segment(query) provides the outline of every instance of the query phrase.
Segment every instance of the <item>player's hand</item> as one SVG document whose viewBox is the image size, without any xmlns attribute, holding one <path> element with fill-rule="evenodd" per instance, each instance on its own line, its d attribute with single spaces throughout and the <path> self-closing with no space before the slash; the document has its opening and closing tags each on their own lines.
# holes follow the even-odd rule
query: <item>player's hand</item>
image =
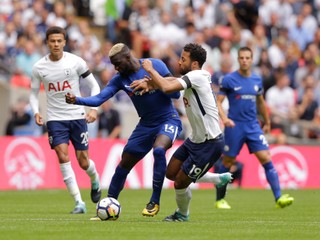
<svg viewBox="0 0 320 240">
<path fill-rule="evenodd" d="M 76 101 L 76 96 L 75 95 L 71 93 L 67 93 L 65 96 L 65 98 L 66 102 L 70 104 L 74 104 Z"/>
<path fill-rule="evenodd" d="M 44 124 L 43 119 L 42 121 L 42 116 L 38 113 L 37 112 L 34 116 L 36 124 L 39 126 L 43 126 Z"/>
<path fill-rule="evenodd" d="M 150 83 L 149 85 L 151 78 L 147 76 L 146 76 L 142 79 L 136 80 L 131 83 L 130 86 L 130 87 L 133 91 L 134 92 L 139 92 L 140 95 L 144 95 L 143 94 L 148 92 L 154 89 L 152 85 Z"/>
<path fill-rule="evenodd" d="M 152 62 L 148 59 L 144 59 L 146 60 L 142 61 L 142 67 L 148 72 L 152 71 L 153 69 L 153 67 Z"/>
<path fill-rule="evenodd" d="M 98 115 L 98 111 L 95 109 L 91 109 L 87 115 L 86 116 L 86 121 L 87 123 L 91 123 L 95 121 L 96 120 Z"/>
<path fill-rule="evenodd" d="M 271 123 L 267 123 L 269 124 L 265 123 L 263 127 L 263 130 L 265 134 L 266 134 L 270 133 L 271 129 Z"/>
<path fill-rule="evenodd" d="M 229 127 L 233 128 L 235 125 L 235 124 L 231 119 L 227 118 L 227 119 L 223 121 L 223 122 L 225 126 L 225 127 Z"/>
</svg>

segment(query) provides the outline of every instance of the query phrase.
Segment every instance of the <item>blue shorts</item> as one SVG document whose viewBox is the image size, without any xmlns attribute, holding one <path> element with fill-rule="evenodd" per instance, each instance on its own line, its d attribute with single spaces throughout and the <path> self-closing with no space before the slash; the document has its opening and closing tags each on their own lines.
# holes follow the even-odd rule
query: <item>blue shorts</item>
<svg viewBox="0 0 320 240">
<path fill-rule="evenodd" d="M 124 146 L 124 151 L 136 156 L 141 159 L 151 150 L 156 139 L 157 135 L 166 135 L 170 138 L 173 143 L 182 130 L 181 121 L 178 119 L 171 119 L 157 126 L 144 126 L 139 123 L 134 130 L 129 138 L 127 143 L 125 147 Z"/>
<path fill-rule="evenodd" d="M 225 142 L 224 155 L 231 157 L 236 157 L 239 153 L 245 142 L 247 145 L 250 153 L 254 153 L 263 150 L 269 150 L 269 145 L 259 124 L 257 120 L 253 122 L 235 122 L 235 127 L 232 128 L 228 127 L 225 128 Z"/>
<path fill-rule="evenodd" d="M 223 151 L 224 143 L 224 138 L 222 134 L 217 137 L 217 138 L 209 140 L 199 144 L 196 144 L 190 141 L 189 138 L 185 140 L 183 144 L 177 149 L 173 155 L 173 157 L 183 162 L 182 169 L 188 176 L 193 182 L 202 177 L 213 165 L 216 161 L 220 158 Z"/>
<path fill-rule="evenodd" d="M 76 150 L 88 150 L 89 141 L 88 136 L 87 124 L 84 118 L 83 119 L 75 120 L 53 121 L 47 121 L 47 127 L 49 139 L 49 143 L 52 149 L 56 146 L 63 143 L 69 144 L 70 139 Z"/>
</svg>

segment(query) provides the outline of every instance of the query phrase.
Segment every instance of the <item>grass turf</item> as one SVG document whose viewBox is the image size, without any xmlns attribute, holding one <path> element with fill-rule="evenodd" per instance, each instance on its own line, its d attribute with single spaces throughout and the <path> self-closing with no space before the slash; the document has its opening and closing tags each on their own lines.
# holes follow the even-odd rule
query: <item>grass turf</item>
<svg viewBox="0 0 320 240">
<path fill-rule="evenodd" d="M 163 190 L 159 215 L 152 217 L 142 217 L 141 212 L 149 198 L 151 190 L 134 190 L 124 189 L 121 194 L 119 200 L 122 205 L 122 212 L 120 218 L 116 221 L 107 221 L 101 222 L 89 221 L 90 217 L 95 215 L 95 204 L 90 202 L 89 190 L 82 190 L 82 195 L 87 205 L 88 214 L 74 215 L 68 213 L 74 208 L 73 202 L 67 191 L 63 190 L 8 191 L 0 191 L 0 240 L 27 240 L 32 239 L 51 240 L 74 239 L 78 240 L 125 239 L 135 240 L 148 239 L 200 240 L 227 239 L 252 240 L 274 239 L 289 240 L 320 239 L 320 190 L 289 190 L 284 192 L 292 195 L 295 199 L 293 205 L 284 209 L 276 209 L 271 190 L 255 190 L 233 189 L 228 190 L 227 200 L 232 207 L 232 210 L 219 210 L 214 208 L 215 191 L 209 190 L 192 190 L 193 196 L 190 209 L 191 213 L 189 222 L 178 223 L 162 222 L 163 217 L 173 213 L 176 207 L 174 193 L 172 189 Z M 106 196 L 106 189 L 102 194 Z"/>
</svg>

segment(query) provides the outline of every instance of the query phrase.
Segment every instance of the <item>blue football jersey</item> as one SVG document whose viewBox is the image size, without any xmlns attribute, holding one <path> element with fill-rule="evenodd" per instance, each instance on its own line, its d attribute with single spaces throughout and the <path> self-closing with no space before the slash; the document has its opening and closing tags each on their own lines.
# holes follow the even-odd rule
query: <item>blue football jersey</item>
<svg viewBox="0 0 320 240">
<path fill-rule="evenodd" d="M 123 76 L 118 73 L 113 77 L 105 88 L 97 95 L 85 98 L 77 97 L 76 100 L 76 104 L 90 106 L 99 106 L 113 96 L 119 91 L 122 90 L 126 92 L 132 101 L 139 116 L 141 118 L 140 123 L 144 125 L 153 126 L 157 125 L 171 118 L 179 119 L 178 113 L 173 105 L 171 98 L 176 98 L 177 100 L 180 96 L 180 92 L 176 92 L 171 94 L 166 94 L 159 90 L 153 90 L 140 96 L 139 92 L 135 92 L 130 88 L 130 84 L 135 80 L 141 79 L 150 75 L 142 68 L 141 63 L 144 59 L 140 59 L 140 69 L 136 72 L 128 76 Z M 163 77 L 172 75 L 171 74 L 166 65 L 161 60 L 150 58 L 154 67 L 159 73 Z"/>
<path fill-rule="evenodd" d="M 256 121 L 257 117 L 256 97 L 263 93 L 262 81 L 261 77 L 254 73 L 252 73 L 250 77 L 245 77 L 239 74 L 238 71 L 236 71 L 226 75 L 222 80 L 220 87 L 219 94 L 225 95 L 228 99 L 229 103 L 228 117 L 235 121 L 246 121 L 244 122 L 252 121 Z"/>
</svg>

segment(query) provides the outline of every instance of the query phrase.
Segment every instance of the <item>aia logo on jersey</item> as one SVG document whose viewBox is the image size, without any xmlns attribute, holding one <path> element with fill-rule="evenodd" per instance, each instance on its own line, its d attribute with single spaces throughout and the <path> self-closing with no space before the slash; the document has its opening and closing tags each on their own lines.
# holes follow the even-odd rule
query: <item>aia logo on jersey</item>
<svg viewBox="0 0 320 240">
<path fill-rule="evenodd" d="M 52 91 L 56 92 L 60 91 L 64 91 L 68 89 L 71 89 L 71 85 L 69 84 L 68 80 L 66 80 L 62 82 L 50 82 L 48 86 L 48 91 Z"/>
<path fill-rule="evenodd" d="M 285 146 L 279 146 L 273 148 L 270 150 L 271 154 L 271 158 L 279 176 L 279 181 L 282 189 L 283 188 L 295 189 L 304 187 L 306 183 L 308 175 L 308 167 L 307 162 L 303 155 L 297 150 L 291 147 Z M 264 170 L 260 165 L 259 170 L 259 177 L 262 184 L 264 186 L 267 188 L 269 185 L 266 180 Z"/>
<path fill-rule="evenodd" d="M 19 137 L 10 142 L 5 152 L 4 157 L 4 169 L 9 179 L 9 184 L 16 187 L 18 189 L 35 189 L 40 186 L 44 183 L 45 170 L 46 166 L 45 159 L 45 155 L 41 147 L 38 143 L 31 138 L 23 137 Z"/>
</svg>

